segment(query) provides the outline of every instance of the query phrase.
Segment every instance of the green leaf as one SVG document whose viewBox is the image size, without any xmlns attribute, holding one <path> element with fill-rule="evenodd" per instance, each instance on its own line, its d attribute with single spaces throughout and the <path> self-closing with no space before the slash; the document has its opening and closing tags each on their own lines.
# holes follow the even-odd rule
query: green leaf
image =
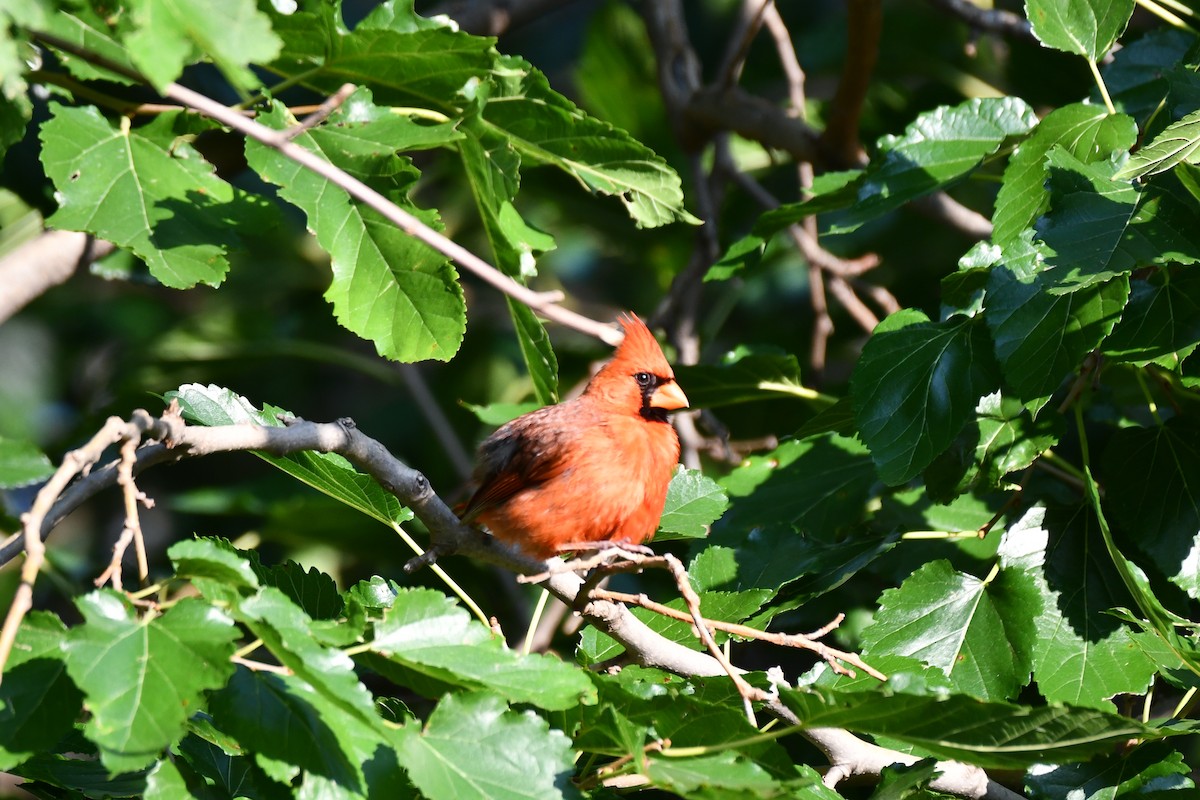
<svg viewBox="0 0 1200 800">
<path fill-rule="evenodd" d="M 258 578 L 248 561 L 227 541 L 208 538 L 177 542 L 168 549 L 167 553 L 178 577 L 191 579 L 200 589 L 201 593 L 213 599 L 233 599 L 226 589 L 231 588 L 238 592 L 251 593 L 259 588 Z M 206 588 L 212 588 L 212 594 Z"/>
<path fill-rule="evenodd" d="M 316 693 L 340 712 L 371 728 L 380 726 L 370 694 L 357 678 L 352 660 L 340 650 L 325 646 L 315 639 L 312 632 L 312 620 L 282 592 L 273 587 L 263 587 L 254 595 L 241 599 L 233 610 L 236 617 L 250 628 L 280 663 L 313 688 Z"/>
<path fill-rule="evenodd" d="M 1180 163 L 1196 164 L 1200 162 L 1197 150 L 1200 146 L 1200 109 L 1169 125 L 1150 142 L 1138 150 L 1114 175 L 1114 180 L 1140 179 L 1167 171 Z"/>
<path fill-rule="evenodd" d="M 247 156 L 250 164 L 264 179 L 281 187 L 280 195 L 307 213 L 308 225 L 332 260 L 333 280 L 326 295 L 340 324 L 374 343 L 381 356 L 407 362 L 428 359 L 447 361 L 458 351 L 465 328 L 465 306 L 456 271 L 444 257 L 390 223 L 374 211 L 350 199 L 346 193 L 264 145 L 248 141 Z M 269 114 L 259 115 L 259 121 L 278 130 L 290 124 L 283 108 L 277 104 Z M 435 214 L 414 208 L 403 196 L 391 198 L 431 226 L 439 227 Z M 293 141 L 328 161 L 332 159 L 307 132 Z"/>
<path fill-rule="evenodd" d="M 656 537 L 658 541 L 667 541 L 678 538 L 698 538 L 706 535 L 708 526 L 721 517 L 729 504 L 725 492 L 717 482 L 705 476 L 699 471 L 680 467 L 669 484 L 664 510 Z"/>
<path fill-rule="evenodd" d="M 820 408 L 829 405 L 830 399 L 803 385 L 799 364 L 795 355 L 751 352 L 747 347 L 728 353 L 719 365 L 680 365 L 675 368 L 676 379 L 686 391 L 692 408 L 711 408 L 759 400 L 789 398 L 805 400 Z"/>
<path fill-rule="evenodd" d="M 568 779 L 573 770 L 570 740 L 559 731 L 549 729 L 546 722 L 534 715 L 513 712 L 497 697 L 481 693 L 445 695 L 437 705 L 423 728 L 408 724 L 398 733 L 400 761 L 421 793 L 432 800 L 456 800 L 467 797 L 494 800 L 515 800 L 554 799 L 577 796 Z"/>
<path fill-rule="evenodd" d="M 357 471 L 347 460 L 335 454 L 306 451 L 289 456 L 277 457 L 262 453 L 255 453 L 262 459 L 314 488 L 387 525 L 398 524 L 412 519 L 412 512 L 401 506 L 395 496 L 384 490 L 370 477 Z M 248 423 L 279 427 L 281 418 L 289 415 L 281 409 L 269 408 L 259 411 L 246 399 L 227 389 L 213 385 L 186 384 L 166 395 L 167 400 L 177 399 L 188 419 L 209 426 Z"/>
<path fill-rule="evenodd" d="M 37 753 L 50 752 L 71 729 L 80 712 L 82 695 L 67 675 L 61 647 L 66 638 L 66 628 L 56 616 L 47 612 L 35 611 L 29 614 L 22 623 L 4 669 L 3 682 L 0 686 L 0 770 L 9 770 Z"/>
<path fill-rule="evenodd" d="M 1164 575 L 1194 598 L 1200 597 L 1200 572 L 1195 568 L 1200 550 L 1200 427 L 1188 418 L 1173 418 L 1165 424 L 1146 428 L 1124 428 L 1114 434 L 1103 455 L 1102 472 L 1106 494 L 1105 504 L 1113 518 L 1151 558 Z"/>
<path fill-rule="evenodd" d="M 1055 283 L 1050 292 L 1058 294 L 1076 291 L 1150 264 L 1193 263 L 1200 261 L 1200 238 L 1194 230 L 1194 212 L 1190 205 L 1153 190 L 1140 192 L 1129 184 L 1117 181 L 1113 177 L 1114 167 L 1110 162 L 1085 164 L 1060 148 L 1053 148 L 1048 157 L 1050 171 L 1051 209 L 1038 224 L 1039 237 L 1053 252 L 1047 255 L 1048 277 Z"/>
<path fill-rule="evenodd" d="M 236 232 L 239 227 L 261 225 L 267 219 L 259 202 L 216 176 L 212 168 L 193 148 L 182 142 L 168 150 L 126 126 L 115 130 L 94 107 L 71 108 L 51 103 L 52 119 L 42 126 L 43 163 L 58 192 L 59 210 L 47 221 L 56 227 L 90 233 L 126 248 L 145 261 L 153 276 L 171 288 L 188 288 L 200 283 L 215 286 L 221 284 L 229 267 L 227 253 L 242 246 Z"/>
<path fill-rule="evenodd" d="M 918 311 L 904 310 L 885 319 L 865 346 L 853 374 L 851 387 L 855 416 L 862 438 L 870 449 L 881 479 L 890 486 L 904 483 L 924 470 L 934 458 L 947 448 L 966 424 L 982 396 L 993 391 L 1000 379 L 985 328 L 971 320 L 953 319 L 934 324 Z"/>
<path fill-rule="evenodd" d="M 363 779 L 359 761 L 347 746 L 348 728 L 355 720 L 324 701 L 310 686 L 296 676 L 262 673 L 239 668 L 223 690 L 212 695 L 211 707 L 221 726 L 257 755 L 304 769 L 352 790 L 361 787 Z"/>
<path fill-rule="evenodd" d="M 460 405 L 472 412 L 479 421 L 486 425 L 493 426 L 499 426 L 520 416 L 538 409 L 543 405 L 537 402 L 521 403 L 495 403 L 484 406 L 469 403 L 461 400 Z"/>
<path fill-rule="evenodd" d="M 646 759 L 645 773 L 654 785 L 682 797 L 713 797 L 766 798 L 784 796 L 822 797 L 822 793 L 805 791 L 811 787 L 822 786 L 818 777 L 789 782 L 786 787 L 765 769 L 743 754 L 731 751 L 724 751 L 712 754 L 686 758 L 652 757 Z M 829 798 L 838 796 L 830 790 Z"/>
<path fill-rule="evenodd" d="M 863 514 L 869 489 L 876 479 L 875 471 L 863 445 L 851 437 L 834 434 L 821 434 L 801 440 L 786 441 L 769 453 L 750 457 L 742 465 L 720 481 L 731 498 L 731 507 L 718 527 L 743 533 L 754 528 L 784 525 L 793 525 L 807 532 L 831 532 L 842 525 L 854 525 Z"/>
<path fill-rule="evenodd" d="M 1134 0 L 1026 0 L 1025 10 L 1035 35 L 1045 46 L 1082 56 L 1097 63 L 1109 50 L 1124 30 L 1133 12 Z"/>
<path fill-rule="evenodd" d="M 1058 763 L 1081 760 L 1103 753 L 1129 738 L 1159 739 L 1166 731 L 1110 712 L 1059 705 L 1029 706 L 983 701 L 959 695 L 942 696 L 884 695 L 868 692 L 817 692 L 781 689 L 781 698 L 800 718 L 804 727 L 843 727 L 855 732 L 890 737 L 935 757 L 960 760 L 989 769 L 1024 769 L 1036 763 Z"/>
<path fill-rule="evenodd" d="M 1096 533 L 1079 518 L 1056 513 L 1047 518 L 1043 509 L 1034 507 L 1004 541 L 1010 555 L 1021 552 L 1021 570 L 1008 576 L 1017 594 L 1023 596 L 1024 620 L 1032 620 L 1035 628 L 1032 647 L 1034 677 L 1042 694 L 1049 700 L 1112 710 L 1109 699 L 1120 692 L 1139 694 L 1146 689 L 1155 667 L 1135 645 L 1128 629 L 1105 612 L 1130 602 L 1106 554 L 1089 545 Z"/>
<path fill-rule="evenodd" d="M 828 228 L 830 233 L 846 233 L 917 198 L 944 188 L 971 172 L 987 157 L 995 154 L 1008 138 L 1027 134 L 1037 124 L 1037 117 L 1028 104 L 1016 97 L 971 99 L 955 107 L 944 106 L 920 115 L 900 136 L 884 136 L 877 143 L 877 152 L 867 169 L 842 187 L 804 202 L 786 205 L 765 214 L 754 228 L 754 235 L 765 238 L 812 214 L 842 208 L 849 209 Z"/>
<path fill-rule="evenodd" d="M 123 797 L 140 798 L 145 790 L 145 772 L 130 773 L 111 777 L 105 766 L 99 760 L 72 758 L 57 754 L 43 753 L 32 757 L 12 772 L 35 784 L 29 788 L 41 788 L 38 783 L 68 790 L 66 794 L 48 794 L 52 797 L 62 796 L 72 798 L 83 797 L 104 800 Z"/>
<path fill-rule="evenodd" d="M 253 89 L 260 82 L 248 68 L 250 63 L 268 63 L 278 56 L 282 43 L 272 30 L 269 17 L 257 9 L 253 0 L 133 0 L 130 4 L 135 29 L 125 40 L 130 54 L 139 69 L 160 92 L 180 76 L 185 66 L 195 60 L 196 53 L 209 57 L 233 84 L 243 89 Z"/>
<path fill-rule="evenodd" d="M 1200 270 L 1186 269 L 1174 273 L 1158 272 L 1147 279 L 1131 281 L 1130 297 L 1121 319 L 1101 345 L 1102 352 L 1111 359 L 1142 365 L 1160 359 L 1174 360 L 1175 353 L 1193 348 L 1200 342 Z"/>
<path fill-rule="evenodd" d="M 365 662 L 382 674 L 429 696 L 440 696 L 449 687 L 490 690 L 514 703 L 528 703 L 550 710 L 562 710 L 595 701 L 595 690 L 585 673 L 550 656 L 517 654 L 462 608 L 440 593 L 431 590 L 415 589 L 399 591 L 393 605 L 375 626 L 369 650 L 381 657 Z"/>
<path fill-rule="evenodd" d="M 1160 741 L 1141 744 L 1129 750 L 1105 755 L 1085 763 L 1061 765 L 1029 773 L 1025 779 L 1032 800 L 1056 800 L 1067 797 L 1083 800 L 1106 800 L 1119 797 L 1151 797 L 1161 800 L 1171 797 L 1178 791 L 1183 798 L 1195 788 L 1188 765 L 1180 754 L 1166 743 Z"/>
<path fill-rule="evenodd" d="M 728 280 L 744 270 L 752 268 L 759 264 L 765 249 L 766 243 L 763 238 L 752 234 L 735 241 L 725 252 L 708 270 L 703 278 L 704 282 Z"/>
<path fill-rule="evenodd" d="M 0 437 L 0 488 L 17 488 L 42 481 L 54 473 L 55 469 L 46 455 L 29 441 Z"/>
<path fill-rule="evenodd" d="M 538 402 L 542 405 L 550 405 L 559 402 L 558 377 L 558 362 L 545 329 L 532 310 L 511 298 L 507 298 L 510 314 L 513 320 L 520 347 L 530 374 Z"/>
<path fill-rule="evenodd" d="M 880 608 L 871 625 L 863 631 L 864 656 L 868 659 L 879 654 L 894 654 L 913 657 L 942 670 L 959 692 L 987 700 L 1011 700 L 1028 681 L 1029 670 L 1009 643 L 1002 618 L 989 591 L 990 583 L 955 570 L 947 561 L 940 560 L 926 564 L 904 581 L 900 588 L 885 591 L 879 601 Z"/>
<path fill-rule="evenodd" d="M 654 227 L 677 221 L 698 224 L 698 220 L 684 209 L 680 178 L 661 158 L 624 132 L 589 116 L 564 97 L 551 89 L 544 75 L 521 58 L 502 55 L 494 68 L 494 85 L 483 112 L 483 120 L 507 138 L 526 163 L 554 166 L 576 179 L 584 188 L 596 194 L 616 196 L 639 227 Z"/>
<path fill-rule="evenodd" d="M 996 355 L 1006 382 L 1018 398 L 1040 408 L 1065 379 L 1078 370 L 1083 360 L 1115 327 L 1129 294 L 1129 282 L 1123 275 L 1102 283 L 1091 283 L 1069 294 L 1053 294 L 1048 290 L 1055 284 L 1052 274 L 1040 271 L 1041 253 L 1023 238 L 1006 252 L 1007 264 L 992 269 L 987 286 L 987 300 L 984 317 L 992 336 Z"/>
<path fill-rule="evenodd" d="M 146 776 L 146 788 L 142 800 L 178 800 L 182 798 L 194 796 L 189 792 L 180 771 L 171 760 L 164 759 L 157 762 Z"/>
<path fill-rule="evenodd" d="M 111 17 L 96 9 L 78 4 L 71 8 L 59 8 L 56 13 L 48 15 L 45 21 L 47 31 L 84 50 L 130 70 L 137 71 L 131 54 L 123 42 L 119 40 Z M 129 77 L 94 65 L 82 57 L 62 51 L 55 51 L 57 59 L 79 80 L 100 79 L 126 85 L 134 83 Z"/>
<path fill-rule="evenodd" d="M 1057 108 L 1040 121 L 1031 136 L 1019 145 L 1015 153 L 1011 156 L 995 201 L 992 241 L 1004 247 L 1013 241 L 1045 211 L 1048 205 L 1048 195 L 1044 186 L 1049 172 L 1045 157 L 1052 147 L 1060 147 L 1084 163 L 1107 160 L 1115 153 L 1125 152 L 1136 142 L 1137 126 L 1132 118 L 1123 114 L 1110 115 L 1103 106 L 1078 103 Z"/>
<path fill-rule="evenodd" d="M 977 419 L 970 424 L 951 449 L 934 461 L 926 471 L 926 483 L 931 496 L 950 498 L 975 489 L 987 491 L 999 487 L 1007 475 L 1030 466 L 1047 449 L 1057 443 L 1061 434 L 1061 417 L 1043 415 L 1033 420 L 1024 405 L 1014 398 L 995 392 L 983 397 L 976 409 Z M 948 490 L 938 493 L 938 482 L 948 485 Z"/>
<path fill-rule="evenodd" d="M 65 646 L 67 671 L 80 689 L 92 717 L 85 727 L 85 735 L 99 747 L 102 762 L 113 773 L 135 770 L 152 763 L 163 749 L 176 743 L 183 734 L 187 718 L 203 707 L 203 690 L 222 687 L 234 669 L 230 661 L 238 633 L 229 616 L 204 601 L 186 597 L 160 616 L 140 621 L 125 598 L 114 591 L 96 591 L 75 601 L 86 622 L 69 632 Z"/>
</svg>

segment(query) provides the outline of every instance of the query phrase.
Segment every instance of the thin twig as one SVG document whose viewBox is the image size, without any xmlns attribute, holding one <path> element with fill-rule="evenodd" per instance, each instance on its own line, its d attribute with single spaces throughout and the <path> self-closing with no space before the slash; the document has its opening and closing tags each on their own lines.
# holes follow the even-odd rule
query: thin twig
<svg viewBox="0 0 1200 800">
<path fill-rule="evenodd" d="M 763 18 L 767 8 L 774 5 L 773 0 L 744 0 L 738 19 L 738 23 L 731 35 L 718 70 L 714 85 L 722 90 L 730 88 L 738 82 L 751 44 L 763 24 Z"/>
<path fill-rule="evenodd" d="M 845 617 L 839 614 L 834 620 L 811 634 L 790 634 L 762 631 L 745 625 L 718 620 L 706 619 L 706 624 L 710 627 L 735 636 L 762 641 L 779 646 L 809 650 L 827 661 L 836 673 L 854 676 L 853 672 L 837 662 L 849 664 L 880 680 L 887 680 L 886 675 L 871 667 L 855 654 L 833 648 L 816 641 L 838 626 Z M 635 605 L 679 621 L 694 622 L 690 615 L 650 599 L 644 594 L 634 594 L 609 590 L 593 590 L 593 596 L 603 599 Z"/>
<path fill-rule="evenodd" d="M 296 125 L 289 128 L 285 131 L 286 138 L 292 139 L 320 124 L 345 102 L 357 87 L 351 83 L 345 83 L 337 91 L 328 97 L 312 112 L 299 121 Z"/>
<path fill-rule="evenodd" d="M 689 610 L 697 635 L 733 682 L 743 700 L 744 710 L 751 725 L 757 727 L 752 703 L 767 700 L 770 696 L 764 691 L 749 684 L 729 661 L 714 639 L 707 620 L 703 617 L 700 607 L 700 599 L 691 585 L 689 577 L 681 562 L 673 554 L 667 553 L 663 557 Z"/>
</svg>

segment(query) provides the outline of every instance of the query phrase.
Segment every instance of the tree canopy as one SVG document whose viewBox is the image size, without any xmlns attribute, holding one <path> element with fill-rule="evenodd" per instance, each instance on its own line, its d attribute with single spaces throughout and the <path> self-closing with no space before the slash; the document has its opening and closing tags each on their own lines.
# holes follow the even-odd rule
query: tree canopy
<svg viewBox="0 0 1200 800">
<path fill-rule="evenodd" d="M 264 0 L 5 0 L 0 7 L 0 507 L 7 614 L 0 635 L 0 769 L 38 798 L 608 798 L 621 794 L 694 798 L 1091 798 L 1188 796 L 1200 758 L 1191 717 L 1200 680 L 1200 183 L 1200 16 L 1179 0 L 1026 0 L 1025 5 L 947 0 L 625 2 Z M 694 411 L 675 416 L 684 451 L 650 555 L 605 553 L 575 571 L 533 561 L 457 520 L 453 508 L 468 496 L 473 447 L 502 422 L 575 393 L 620 337 L 614 319 L 635 310 L 659 333 Z"/>
</svg>

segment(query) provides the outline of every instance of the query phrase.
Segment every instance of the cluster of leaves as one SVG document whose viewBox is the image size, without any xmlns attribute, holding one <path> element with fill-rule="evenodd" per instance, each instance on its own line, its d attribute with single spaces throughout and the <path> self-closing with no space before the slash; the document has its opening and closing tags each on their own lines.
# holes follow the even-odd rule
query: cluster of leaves
<svg viewBox="0 0 1200 800">
<path fill-rule="evenodd" d="M 796 357 L 738 350 L 725 363 L 678 370 L 693 404 L 713 409 L 783 397 L 821 406 L 789 440 L 714 480 L 684 471 L 674 481 L 663 532 L 687 539 L 689 569 L 708 616 L 762 626 L 835 605 L 847 583 L 874 589 L 879 607 L 854 644 L 891 679 L 885 684 L 815 668 L 780 696 L 807 727 L 841 727 L 914 754 L 1021 772 L 1032 797 L 1189 790 L 1186 724 L 1120 716 L 1112 698 L 1158 691 L 1172 706 L 1200 685 L 1197 549 L 1200 545 L 1200 432 L 1195 351 L 1200 335 L 1196 79 L 1197 39 L 1189 30 L 1154 30 L 1128 39 L 1102 68 L 1133 12 L 1133 0 L 1028 1 L 1027 14 L 1042 44 L 1085 58 L 1097 73 L 1097 97 L 1037 115 L 1020 97 L 976 99 L 920 114 L 900 135 L 880 138 L 865 169 L 821 176 L 811 197 L 763 215 L 709 279 L 754 281 L 765 243 L 788 225 L 818 213 L 826 236 L 855 235 L 908 202 L 977 177 L 999 179 L 991 239 L 972 248 L 945 279 L 936 316 L 909 309 L 886 318 L 865 345 L 844 398 L 826 404 L 803 386 Z M 330 576 L 201 538 L 173 545 L 168 587 L 186 580 L 198 594 L 148 608 L 104 589 L 75 599 L 80 625 L 40 612 L 26 620 L 0 686 L 0 767 L 27 777 L 43 796 L 327 796 L 528 797 L 601 796 L 603 779 L 638 776 L 641 785 L 697 797 L 841 796 L 820 783 L 814 754 L 750 725 L 730 684 L 629 667 L 615 677 L 512 651 L 443 594 L 372 579 L 339 592 Z M 124 14 L 30 0 L 3 12 L 12 47 L 0 48 L 0 145 L 23 138 L 32 108 L 22 76 L 31 56 L 57 60 L 38 77 L 61 93 L 36 131 L 59 208 L 49 223 L 102 236 L 135 254 L 164 286 L 220 285 L 234 251 L 272 227 L 283 204 L 228 183 L 193 143 L 216 125 L 176 111 L 135 127 L 86 104 L 85 87 L 129 80 L 104 65 L 123 64 L 161 90 L 202 56 L 241 92 L 261 91 L 250 64 L 281 77 L 276 90 L 259 97 L 260 121 L 278 130 L 295 122 L 274 96 L 297 84 L 327 94 L 349 80 L 359 87 L 341 109 L 294 140 L 438 228 L 439 215 L 412 202 L 420 173 L 405 152 L 435 148 L 449 154 L 470 191 L 497 266 L 524 281 L 554 241 L 524 220 L 514 205 L 522 168 L 551 165 L 597 193 L 615 195 L 639 227 L 687 220 L 679 177 L 643 144 L 574 107 L 523 59 L 498 54 L 492 42 L 416 16 L 405 2 L 385 3 L 349 30 L 336 4 L 312 2 L 292 13 L 231 0 L 216 9 L 131 3 Z M 265 146 L 247 144 L 248 168 L 300 211 L 334 267 L 328 298 L 339 321 L 395 360 L 451 359 L 466 325 L 463 292 L 448 260 Z M 283 470 L 389 525 L 406 523 L 410 513 L 341 461 L 317 455 L 274 460 Z M 556 398 L 558 368 L 543 329 L 526 307 L 509 304 L 539 403 Z M 187 387 L 179 394 L 196 420 L 209 424 L 246 419 L 245 405 L 223 392 Z M 50 463 L 24 443 L 0 442 L 0 481 L 17 486 L 45 475 Z M 879 796 L 921 791 L 936 769 L 927 762 L 885 774 Z M 621 655 L 618 642 L 586 629 L 575 654 L 582 667 Z M 638 611 L 662 636 L 699 648 L 686 626 Z M 107 58 L 90 62 L 49 42 Z"/>
</svg>

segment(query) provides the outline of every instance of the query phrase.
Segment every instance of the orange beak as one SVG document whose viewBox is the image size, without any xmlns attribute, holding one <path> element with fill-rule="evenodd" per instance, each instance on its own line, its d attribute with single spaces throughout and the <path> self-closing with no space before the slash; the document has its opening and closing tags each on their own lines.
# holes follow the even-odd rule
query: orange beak
<svg viewBox="0 0 1200 800">
<path fill-rule="evenodd" d="M 668 410 L 673 410 L 689 407 L 689 401 L 679 385 L 673 381 L 659 386 L 650 396 L 650 407 Z"/>
</svg>

